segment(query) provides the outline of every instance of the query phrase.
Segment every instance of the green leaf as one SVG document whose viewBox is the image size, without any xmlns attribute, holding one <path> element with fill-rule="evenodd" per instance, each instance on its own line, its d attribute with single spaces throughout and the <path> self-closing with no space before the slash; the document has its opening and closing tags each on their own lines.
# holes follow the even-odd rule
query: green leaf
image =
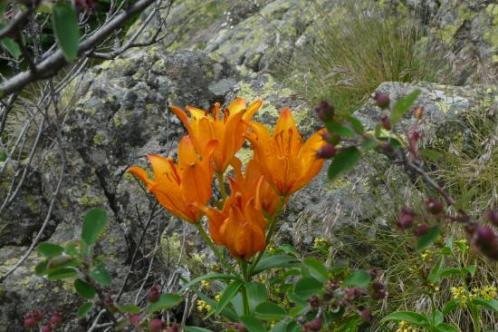
<svg viewBox="0 0 498 332">
<path fill-rule="evenodd" d="M 361 135 L 364 134 L 365 130 L 363 125 L 361 121 L 357 118 L 353 116 L 347 116 L 346 118 L 351 124 L 353 128 L 356 132 L 357 133 Z"/>
<path fill-rule="evenodd" d="M 422 149 L 419 149 L 419 153 L 422 158 L 426 160 L 429 160 L 435 162 L 443 158 L 443 154 L 440 152 L 434 149 L 426 148 Z"/>
<path fill-rule="evenodd" d="M 87 303 L 83 303 L 78 309 L 77 314 L 78 318 L 84 318 L 87 314 L 92 308 L 93 304 L 90 302 L 85 302 Z"/>
<path fill-rule="evenodd" d="M 344 284 L 348 287 L 355 287 L 364 288 L 368 286 L 371 280 L 371 278 L 368 272 L 361 270 L 352 273 L 344 282 Z"/>
<path fill-rule="evenodd" d="M 368 138 L 364 140 L 361 145 L 362 149 L 367 150 L 367 151 L 375 148 L 378 146 L 378 142 L 373 138 Z"/>
<path fill-rule="evenodd" d="M 249 306 L 251 310 L 255 310 L 254 309 L 257 305 L 266 301 L 267 299 L 267 290 L 264 284 L 255 282 L 253 282 L 245 284 L 247 291 L 249 299 Z"/>
<path fill-rule="evenodd" d="M 355 147 L 349 147 L 337 153 L 328 169 L 328 177 L 331 181 L 336 178 L 343 173 L 345 173 L 352 169 L 361 158 L 361 154 L 359 150 Z"/>
<path fill-rule="evenodd" d="M 7 158 L 8 157 L 6 152 L 2 150 L 0 150 L 0 162 L 4 162 Z"/>
<path fill-rule="evenodd" d="M 291 321 L 287 326 L 287 332 L 302 332 L 301 325 L 294 321 Z"/>
<path fill-rule="evenodd" d="M 85 298 L 90 299 L 94 298 L 96 294 L 96 290 L 89 284 L 83 280 L 79 279 L 75 279 L 74 286 L 76 290 L 81 296 Z"/>
<path fill-rule="evenodd" d="M 442 257 L 440 257 L 438 263 L 434 265 L 431 269 L 427 278 L 430 283 L 434 284 L 439 283 L 440 280 L 442 275 L 443 270 L 443 266 L 444 262 Z"/>
<path fill-rule="evenodd" d="M 211 272 L 196 278 L 185 284 L 180 291 L 180 292 L 184 291 L 194 285 L 204 280 L 239 280 L 241 279 L 237 276 L 226 274 L 221 273 Z"/>
<path fill-rule="evenodd" d="M 464 267 L 464 270 L 472 276 L 474 276 L 476 272 L 477 268 L 477 266 L 475 265 L 469 265 Z"/>
<path fill-rule="evenodd" d="M 498 312 L 498 301 L 493 299 L 492 300 L 476 299 L 473 302 L 476 304 L 483 306 L 488 309 Z"/>
<path fill-rule="evenodd" d="M 297 261 L 295 257 L 289 255 L 281 254 L 282 255 L 263 256 L 256 266 L 253 272 L 256 274 L 269 269 L 276 268 L 289 267 L 294 265 Z"/>
<path fill-rule="evenodd" d="M 48 272 L 48 262 L 49 261 L 45 260 L 43 261 L 42 261 L 35 266 L 35 271 L 36 275 L 41 276 L 43 276 L 47 274 Z"/>
<path fill-rule="evenodd" d="M 335 134 L 339 136 L 350 137 L 354 137 L 355 135 L 353 131 L 349 128 L 339 123 L 334 120 L 329 120 L 325 122 L 325 126 L 328 130 L 330 133 Z"/>
<path fill-rule="evenodd" d="M 99 208 L 95 208 L 86 213 L 84 218 L 84 222 L 81 236 L 83 241 L 88 245 L 92 245 L 96 242 L 98 238 L 103 232 L 108 222 L 106 210 Z"/>
<path fill-rule="evenodd" d="M 128 304 L 128 305 L 119 306 L 118 308 L 121 313 L 128 313 L 137 314 L 141 312 L 141 308 L 137 306 L 132 304 Z"/>
<path fill-rule="evenodd" d="M 276 304 L 269 302 L 264 302 L 266 303 L 262 303 L 257 306 L 254 312 L 257 318 L 268 321 L 280 320 L 286 317 L 287 315 L 287 311 L 281 307 Z"/>
<path fill-rule="evenodd" d="M 53 270 L 49 270 L 47 277 L 48 279 L 52 281 L 65 279 L 72 278 L 76 277 L 78 275 L 76 269 L 68 267 L 61 267 L 63 268 L 58 268 Z"/>
<path fill-rule="evenodd" d="M 151 313 L 170 309 L 174 307 L 184 299 L 180 295 L 176 294 L 162 294 L 157 302 L 155 302 L 149 305 L 148 310 Z"/>
<path fill-rule="evenodd" d="M 394 126 L 404 115 L 404 114 L 408 112 L 421 92 L 420 90 L 415 90 L 408 95 L 399 99 L 394 106 L 390 118 L 392 126 Z"/>
<path fill-rule="evenodd" d="M 440 230 L 439 226 L 435 226 L 431 228 L 427 231 L 427 232 L 418 238 L 416 247 L 417 247 L 418 252 L 426 248 L 431 245 L 436 241 L 440 234 Z"/>
<path fill-rule="evenodd" d="M 457 301 L 454 300 L 450 300 L 452 301 L 447 302 L 444 307 L 442 311 L 443 313 L 443 315 L 447 315 L 456 309 L 459 308 L 459 305 Z"/>
<path fill-rule="evenodd" d="M 2 46 L 9 52 L 11 56 L 17 60 L 22 54 L 21 49 L 17 42 L 13 40 L 14 39 L 8 37 L 4 37 L 1 41 Z"/>
<path fill-rule="evenodd" d="M 328 273 L 326 268 L 323 264 L 323 263 L 318 260 L 314 258 L 306 258 L 303 260 L 303 264 L 306 269 L 309 273 L 310 276 L 319 281 L 324 282 L 328 279 Z"/>
<path fill-rule="evenodd" d="M 274 325 L 270 332 L 287 332 L 287 329 L 289 322 L 285 321 L 281 321 Z"/>
<path fill-rule="evenodd" d="M 401 312 L 395 312 L 388 315 L 381 320 L 381 322 L 392 321 L 405 321 L 411 324 L 417 325 L 418 326 L 422 326 L 427 324 L 428 322 L 426 317 L 422 315 L 415 312 L 407 311 L 403 312 L 399 311 Z"/>
<path fill-rule="evenodd" d="M 460 332 L 460 330 L 458 328 L 453 325 L 448 324 L 446 323 L 442 323 L 435 327 L 438 332 Z"/>
<path fill-rule="evenodd" d="M 440 311 L 438 310 L 432 313 L 432 326 L 437 326 L 444 322 L 444 318 L 443 313 Z"/>
<path fill-rule="evenodd" d="M 216 314 L 218 314 L 227 306 L 237 293 L 242 285 L 242 283 L 238 281 L 235 281 L 230 284 L 224 289 L 215 311 Z"/>
<path fill-rule="evenodd" d="M 63 253 L 64 252 L 64 248 L 58 245 L 50 243 L 44 242 L 46 243 L 40 243 L 37 248 L 38 253 L 48 258 L 51 258 L 59 255 Z"/>
<path fill-rule="evenodd" d="M 104 264 L 100 263 L 92 269 L 91 273 L 90 271 L 90 276 L 97 282 L 101 285 L 105 287 L 107 287 L 111 285 L 112 279 Z"/>
<path fill-rule="evenodd" d="M 213 332 L 213 331 L 208 329 L 199 327 L 191 326 L 185 326 L 184 328 L 184 332 Z"/>
<path fill-rule="evenodd" d="M 305 277 L 301 279 L 296 283 L 294 291 L 297 296 L 302 298 L 306 300 L 307 299 L 313 295 L 315 295 L 319 293 L 322 289 L 323 283 L 313 278 L 309 277 Z"/>
<path fill-rule="evenodd" d="M 62 0 L 57 2 L 52 9 L 52 17 L 53 27 L 58 45 L 64 54 L 67 61 L 72 62 L 77 58 L 78 52 L 80 35 L 79 32 L 78 17 L 75 9 L 69 1 Z"/>
<path fill-rule="evenodd" d="M 241 321 L 249 332 L 267 332 L 267 331 L 261 321 L 252 316 L 241 316 Z"/>
</svg>

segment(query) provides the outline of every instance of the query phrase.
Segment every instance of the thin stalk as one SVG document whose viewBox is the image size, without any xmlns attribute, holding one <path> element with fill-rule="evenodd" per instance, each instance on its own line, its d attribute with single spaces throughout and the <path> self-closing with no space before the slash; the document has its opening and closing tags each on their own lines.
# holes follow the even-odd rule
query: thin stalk
<svg viewBox="0 0 498 332">
<path fill-rule="evenodd" d="M 211 249 L 215 255 L 222 264 L 224 263 L 224 258 L 206 232 L 200 223 L 195 223 L 194 225 L 198 230 L 204 240 L 208 245 Z"/>
<path fill-rule="evenodd" d="M 250 313 L 249 301 L 248 297 L 247 288 L 244 284 L 243 286 L 242 293 L 243 303 L 244 315 L 249 315 Z M 246 283 L 250 282 L 250 276 L 248 267 L 247 263 L 243 260 L 239 260 L 239 262 L 243 278 Z"/>
<path fill-rule="evenodd" d="M 219 172 L 221 173 L 216 173 L 216 175 L 218 182 L 220 192 L 222 196 L 222 200 L 224 201 L 227 197 L 228 196 L 226 191 L 224 177 L 224 173 L 223 173 Z"/>
</svg>

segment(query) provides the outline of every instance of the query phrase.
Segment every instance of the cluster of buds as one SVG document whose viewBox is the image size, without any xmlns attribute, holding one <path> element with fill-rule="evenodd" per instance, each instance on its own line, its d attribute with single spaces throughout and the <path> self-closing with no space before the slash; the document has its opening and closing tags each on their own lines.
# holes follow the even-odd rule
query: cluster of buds
<svg viewBox="0 0 498 332">
<path fill-rule="evenodd" d="M 25 314 L 24 319 L 24 324 L 23 324 L 26 329 L 32 329 L 38 326 L 38 325 L 43 319 L 43 313 L 39 310 L 33 310 Z M 62 315 L 58 310 L 52 313 L 49 319 L 40 329 L 41 332 L 52 332 L 56 328 L 61 325 L 63 320 Z"/>
<path fill-rule="evenodd" d="M 406 207 L 401 210 L 398 218 L 397 225 L 401 230 L 406 230 L 412 228 L 415 224 L 414 234 L 418 237 L 423 236 L 431 227 L 430 225 L 424 222 L 421 222 L 417 224 L 415 223 L 418 217 L 414 210 Z M 425 205 L 427 212 L 432 215 L 437 216 L 441 215 L 444 211 L 444 206 L 441 202 L 436 199 L 431 197 L 426 200 Z"/>
</svg>

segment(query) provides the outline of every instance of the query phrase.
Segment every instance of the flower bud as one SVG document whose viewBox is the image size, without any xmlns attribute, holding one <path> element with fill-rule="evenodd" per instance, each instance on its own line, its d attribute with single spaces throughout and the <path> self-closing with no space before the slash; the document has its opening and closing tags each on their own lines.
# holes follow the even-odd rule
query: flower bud
<svg viewBox="0 0 498 332">
<path fill-rule="evenodd" d="M 37 325 L 37 321 L 32 317 L 26 317 L 24 320 L 23 324 L 26 329 L 30 329 L 36 326 Z"/>
<path fill-rule="evenodd" d="M 377 300 L 379 300 L 383 299 L 387 296 L 387 292 L 384 284 L 378 281 L 376 281 L 372 283 L 372 297 Z"/>
<path fill-rule="evenodd" d="M 423 118 L 424 112 L 425 111 L 423 106 L 416 106 L 414 110 L 414 114 L 417 120 L 421 120 Z"/>
<path fill-rule="evenodd" d="M 430 226 L 428 224 L 424 223 L 425 224 L 420 224 L 415 230 L 415 232 L 414 232 L 417 237 L 420 237 L 427 233 L 427 232 L 430 228 Z"/>
<path fill-rule="evenodd" d="M 329 103 L 325 101 L 321 101 L 317 107 L 316 106 L 315 111 L 319 118 L 324 122 L 332 119 L 335 113 L 334 107 L 329 104 Z"/>
<path fill-rule="evenodd" d="M 496 226 L 498 226 L 498 208 L 494 208 L 496 209 L 489 210 L 487 214 L 487 216 L 488 220 Z"/>
<path fill-rule="evenodd" d="M 162 328 L 163 323 L 162 320 L 158 319 L 152 319 L 149 324 L 149 328 L 151 332 L 160 332 Z"/>
<path fill-rule="evenodd" d="M 247 330 L 243 324 L 239 322 L 235 324 L 235 329 L 239 332 L 246 332 Z"/>
<path fill-rule="evenodd" d="M 149 290 L 147 296 L 148 301 L 151 303 L 157 302 L 159 299 L 161 295 L 160 286 L 156 284 L 154 284 Z"/>
<path fill-rule="evenodd" d="M 384 114 L 383 116 L 382 114 L 381 121 L 382 127 L 386 130 L 391 130 L 391 124 L 390 120 L 388 116 Z"/>
<path fill-rule="evenodd" d="M 49 325 L 44 325 L 43 327 L 42 325 L 41 332 L 52 332 L 52 327 Z"/>
<path fill-rule="evenodd" d="M 166 328 L 163 332 L 179 332 L 180 330 L 179 326 L 178 324 L 174 324 Z"/>
<path fill-rule="evenodd" d="M 354 287 L 352 288 L 346 288 L 344 293 L 344 297 L 346 301 L 350 301 L 349 302 L 354 300 L 361 296 L 363 293 L 363 291 L 358 288 Z"/>
<path fill-rule="evenodd" d="M 408 208 L 403 208 L 400 213 L 397 225 L 400 229 L 407 229 L 411 227 L 415 218 L 416 215 L 413 210 L 412 210 Z"/>
<path fill-rule="evenodd" d="M 333 296 L 334 292 L 339 288 L 339 285 L 337 281 L 335 280 L 329 280 L 325 283 L 324 288 L 325 293 L 331 296 Z"/>
<path fill-rule="evenodd" d="M 373 99 L 375 100 L 377 106 L 383 109 L 387 109 L 389 107 L 390 103 L 390 98 L 388 94 L 383 93 L 379 92 L 375 92 L 373 95 Z"/>
<path fill-rule="evenodd" d="M 314 295 L 308 299 L 308 303 L 310 304 L 311 308 L 316 309 L 320 306 L 320 300 L 318 296 Z"/>
<path fill-rule="evenodd" d="M 50 318 L 49 320 L 49 324 L 53 327 L 56 327 L 61 324 L 62 320 L 62 316 L 60 312 L 54 312 Z"/>
<path fill-rule="evenodd" d="M 317 157 L 321 159 L 328 159 L 334 157 L 337 151 L 337 150 L 333 144 L 326 144 L 320 148 L 317 152 Z"/>
<path fill-rule="evenodd" d="M 138 326 L 140 323 L 141 319 L 141 315 L 139 314 L 133 314 L 129 313 L 128 316 L 128 320 L 130 324 L 134 326 Z"/>
<path fill-rule="evenodd" d="M 305 331 L 318 331 L 321 329 L 322 325 L 322 321 L 320 317 L 318 317 L 314 319 L 305 323 L 304 326 Z"/>
<path fill-rule="evenodd" d="M 113 313 L 118 311 L 118 310 L 114 302 L 113 298 L 109 295 L 108 295 L 104 298 L 104 302 L 103 304 L 109 311 Z"/>
<path fill-rule="evenodd" d="M 484 226 L 478 226 L 475 235 L 475 244 L 480 250 L 483 254 L 492 259 L 498 260 L 498 239 L 495 233 L 491 227 L 486 225 Z"/>
<path fill-rule="evenodd" d="M 359 308 L 358 313 L 361 318 L 366 322 L 370 323 L 371 322 L 373 318 L 371 313 L 370 310 L 369 310 L 365 308 Z"/>
<path fill-rule="evenodd" d="M 429 198 L 426 202 L 426 207 L 427 209 L 430 213 L 435 215 L 440 213 L 443 211 L 443 207 L 442 203 L 437 200 L 433 198 Z"/>
</svg>

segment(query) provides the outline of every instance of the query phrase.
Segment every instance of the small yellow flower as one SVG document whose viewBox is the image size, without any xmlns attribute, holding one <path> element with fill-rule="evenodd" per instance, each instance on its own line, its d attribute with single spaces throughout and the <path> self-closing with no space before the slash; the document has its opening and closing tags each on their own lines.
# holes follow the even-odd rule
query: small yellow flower
<svg viewBox="0 0 498 332">
<path fill-rule="evenodd" d="M 465 239 L 460 239 L 462 240 L 457 240 L 454 242 L 455 244 L 462 253 L 463 253 L 467 252 L 469 248 L 468 241 Z"/>
<path fill-rule="evenodd" d="M 460 305 L 464 305 L 468 302 L 469 298 L 469 292 L 463 287 L 452 287 L 450 290 L 453 299 L 459 303 Z"/>
<path fill-rule="evenodd" d="M 425 251 L 421 253 L 420 258 L 421 256 L 422 261 L 426 262 L 430 260 L 432 258 L 433 254 L 433 252 L 429 250 L 425 250 Z"/>
<path fill-rule="evenodd" d="M 201 288 L 206 289 L 207 289 L 211 286 L 210 285 L 209 281 L 205 280 L 203 280 L 200 282 Z"/>
<path fill-rule="evenodd" d="M 218 292 L 215 296 L 215 301 L 218 302 L 219 302 L 221 298 L 221 294 L 219 293 Z"/>
<path fill-rule="evenodd" d="M 418 329 L 409 325 L 409 323 L 405 321 L 400 321 L 398 324 L 397 329 L 396 328 L 395 332 L 418 332 Z"/>
<path fill-rule="evenodd" d="M 206 302 L 202 300 L 198 300 L 196 301 L 197 309 L 200 312 L 209 312 L 211 310 L 211 306 Z"/>
<path fill-rule="evenodd" d="M 329 242 L 325 239 L 320 237 L 318 237 L 314 239 L 313 246 L 314 249 L 323 249 L 329 246 Z"/>
<path fill-rule="evenodd" d="M 494 299 L 497 297 L 497 291 L 496 287 L 492 286 L 486 286 L 482 288 L 481 288 L 479 293 L 482 298 L 487 301 Z"/>
</svg>

